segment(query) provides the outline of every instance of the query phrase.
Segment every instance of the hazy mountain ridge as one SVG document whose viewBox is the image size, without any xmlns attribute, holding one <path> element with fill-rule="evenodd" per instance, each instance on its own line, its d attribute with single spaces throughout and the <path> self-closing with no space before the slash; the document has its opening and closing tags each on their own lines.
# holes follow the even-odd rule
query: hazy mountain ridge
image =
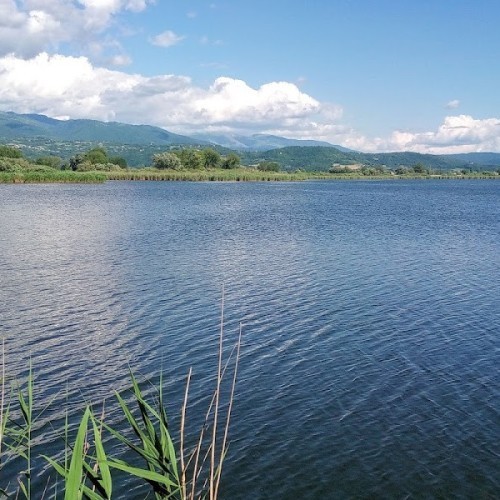
<svg viewBox="0 0 500 500">
<path fill-rule="evenodd" d="M 225 147 L 241 151 L 268 151 L 268 150 L 294 146 L 311 147 L 319 146 L 326 147 L 333 147 L 341 151 L 345 151 L 354 152 L 346 148 L 323 141 L 293 139 L 267 134 L 254 134 L 250 136 L 246 136 L 234 134 L 199 133 L 192 136 L 192 137 L 216 144 Z"/>
<path fill-rule="evenodd" d="M 242 150 L 261 151 L 290 146 L 314 146 L 335 147 L 341 150 L 352 151 L 345 148 L 322 141 L 292 139 L 266 134 L 256 134 L 249 136 L 227 134 L 199 133 L 189 137 L 173 133 L 159 127 L 144 125 L 133 125 L 117 122 L 106 122 L 84 119 L 60 120 L 37 114 L 19 114 L 11 112 L 0 112 L 0 138 L 11 139 L 42 137 L 49 139 L 61 141 L 96 141 L 106 143 L 173 145 L 202 145 L 212 144 L 238 151 Z"/>
<path fill-rule="evenodd" d="M 274 161 L 279 163 L 283 168 L 291 170 L 297 169 L 327 171 L 332 165 L 345 166 L 361 165 L 369 167 L 384 167 L 394 170 L 400 167 L 413 167 L 420 164 L 426 168 L 438 171 L 447 171 L 455 169 L 492 167 L 496 168 L 500 167 L 500 154 L 492 153 L 487 156 L 488 161 L 487 165 L 483 165 L 478 162 L 474 163 L 467 160 L 467 155 L 458 158 L 452 155 L 434 155 L 409 152 L 375 153 L 345 152 L 333 147 L 297 147 L 293 146 L 261 152 L 251 152 L 243 153 L 243 157 L 246 162 L 252 164 L 261 161 Z M 491 162 L 496 157 L 496 164 Z"/>
<path fill-rule="evenodd" d="M 28 138 L 43 137 L 47 139 L 62 141 L 93 141 L 107 143 L 172 145 L 181 144 L 199 145 L 200 141 L 186 136 L 175 134 L 160 128 L 147 125 L 133 125 L 116 122 L 105 122 L 94 120 L 81 119 L 69 120 L 59 120 L 36 114 L 18 114 L 10 112 L 0 112 L 0 137 L 7 139 L 18 139 L 22 137 Z"/>
</svg>

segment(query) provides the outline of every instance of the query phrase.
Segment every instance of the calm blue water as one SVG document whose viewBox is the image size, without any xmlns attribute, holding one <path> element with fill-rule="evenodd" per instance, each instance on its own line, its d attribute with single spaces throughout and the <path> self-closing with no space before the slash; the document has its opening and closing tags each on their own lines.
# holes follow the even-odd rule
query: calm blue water
<svg viewBox="0 0 500 500">
<path fill-rule="evenodd" d="M 240 371 L 232 423 L 230 452 L 225 464 L 222 499 L 423 498 L 497 498 L 500 494 L 500 183 L 493 181 L 397 181 L 389 182 L 207 183 L 112 182 L 94 186 L 62 185 L 0 185 L 0 334 L 5 337 L 8 376 L 24 380 L 31 355 L 36 381 L 37 405 L 50 404 L 38 421 L 37 451 L 62 449 L 55 425 L 68 407 L 71 415 L 80 415 L 83 400 L 100 403 L 116 389 L 128 387 L 128 365 L 144 378 L 156 380 L 163 369 L 169 413 L 176 425 L 187 370 L 194 367 L 192 419 L 199 419 L 215 373 L 221 293 L 224 284 L 227 343 L 234 343 L 240 320 L 244 325 Z M 117 498 L 142 498 L 145 493 L 127 484 L 117 487 Z M 48 478 L 42 462 L 33 481 L 41 492 Z"/>
</svg>

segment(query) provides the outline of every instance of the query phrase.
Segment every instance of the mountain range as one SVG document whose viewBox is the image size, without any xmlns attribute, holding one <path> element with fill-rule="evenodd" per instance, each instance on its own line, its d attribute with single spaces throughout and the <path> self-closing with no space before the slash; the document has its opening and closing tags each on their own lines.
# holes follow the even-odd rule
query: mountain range
<svg viewBox="0 0 500 500">
<path fill-rule="evenodd" d="M 190 136 L 175 134 L 161 128 L 147 125 L 134 125 L 116 122 L 104 122 L 86 119 L 60 120 L 37 114 L 21 114 L 0 111 L 0 143 L 14 144 L 21 148 L 27 157 L 32 158 L 48 155 L 61 156 L 65 161 L 77 153 L 84 152 L 97 145 L 103 145 L 110 154 L 124 157 L 130 166 L 149 165 L 153 154 L 178 146 L 214 147 L 223 155 L 235 150 L 241 157 L 244 164 L 255 164 L 261 161 L 276 161 L 285 169 L 328 170 L 333 164 L 350 165 L 385 166 L 392 169 L 402 166 L 410 167 L 419 164 L 435 170 L 448 170 L 456 168 L 487 170 L 500 168 L 500 153 L 474 153 L 451 155 L 432 155 L 407 152 L 381 153 L 363 153 L 321 141 L 291 139 L 267 134 L 255 134 L 251 136 L 201 133 Z"/>
<path fill-rule="evenodd" d="M 103 122 L 95 120 L 82 119 L 70 120 L 60 120 L 37 114 L 20 114 L 0 111 L 0 138 L 4 139 L 35 138 L 42 138 L 61 141 L 95 141 L 105 143 L 164 145 L 216 145 L 238 151 L 248 150 L 253 151 L 261 151 L 290 146 L 318 146 L 335 147 L 341 150 L 350 151 L 343 147 L 320 141 L 291 139 L 265 134 L 256 134 L 249 136 L 222 134 L 199 133 L 190 137 L 173 133 L 159 127 L 144 125 L 134 125 L 117 122 Z"/>
</svg>

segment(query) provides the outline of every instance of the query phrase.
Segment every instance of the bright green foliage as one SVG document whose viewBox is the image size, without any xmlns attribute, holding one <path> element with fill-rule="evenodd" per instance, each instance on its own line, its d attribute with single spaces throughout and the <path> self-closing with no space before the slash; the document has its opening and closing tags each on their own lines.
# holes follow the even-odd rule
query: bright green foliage
<svg viewBox="0 0 500 500">
<path fill-rule="evenodd" d="M 126 160 L 120 157 L 108 157 L 106 150 L 101 147 L 96 147 L 83 154 L 77 154 L 69 160 L 69 166 L 70 170 L 83 172 L 92 171 L 111 171 L 127 167 Z"/>
<path fill-rule="evenodd" d="M 127 162 L 125 158 L 118 156 L 114 156 L 109 158 L 109 162 L 113 164 L 118 165 L 120 168 L 125 169 L 127 168 Z"/>
<path fill-rule="evenodd" d="M 25 170 L 31 167 L 29 161 L 23 158 L 16 158 L 0 157 L 0 172 L 15 172 Z"/>
<path fill-rule="evenodd" d="M 159 169 L 178 170 L 182 168 L 182 164 L 181 160 L 178 155 L 168 152 L 163 152 L 165 153 L 160 153 L 153 155 L 153 167 Z"/>
<path fill-rule="evenodd" d="M 258 164 L 257 169 L 261 171 L 266 171 L 277 172 L 281 169 L 279 163 L 271 161 L 263 161 Z"/>
<path fill-rule="evenodd" d="M 27 382 L 25 388 L 19 387 L 17 391 L 17 401 L 20 411 L 20 417 L 14 420 L 10 412 L 10 402 L 4 402 L 5 390 L 3 379 L 2 380 L 2 392 L 1 396 L 2 400 L 0 411 L 0 452 L 2 452 L 1 445 L 10 453 L 5 455 L 7 461 L 17 457 L 24 461 L 24 470 L 20 472 L 17 478 L 17 487 L 16 498 L 23 497 L 27 499 L 31 499 L 31 463 L 32 431 L 34 422 L 33 411 L 33 390 L 34 384 L 30 362 L 30 368 Z M 6 494 L 5 489 L 6 485 L 0 484 L 0 493 Z M 0 460 L 0 471 L 5 462 L 4 458 L 3 464 Z M 4 457 L 0 453 L 0 458 Z M 2 361 L 2 370 L 3 368 L 3 358 Z"/>
<path fill-rule="evenodd" d="M 110 499 L 112 495 L 112 479 L 108 461 L 102 441 L 101 431 L 97 425 L 97 421 L 90 408 L 87 407 L 81 420 L 72 450 L 70 464 L 61 465 L 49 457 L 44 457 L 64 479 L 65 487 L 65 500 L 69 500 L 85 498 L 96 500 Z M 89 422 L 91 423 L 94 447 L 90 450 L 88 435 Z"/>
<path fill-rule="evenodd" d="M 14 147 L 4 145 L 0 145 L 0 157 L 5 158 L 22 158 L 23 156 L 22 152 L 18 149 Z"/>
<path fill-rule="evenodd" d="M 109 162 L 109 158 L 105 149 L 101 147 L 97 147 L 88 151 L 84 156 L 84 160 L 89 162 L 92 164 L 104 164 Z"/>
<path fill-rule="evenodd" d="M 203 163 L 202 159 L 201 154 L 198 150 L 191 148 L 186 148 L 175 151 L 175 154 L 180 158 L 183 168 L 190 170 L 195 170 L 203 168 Z"/>
<path fill-rule="evenodd" d="M 221 165 L 223 169 L 234 169 L 240 166 L 240 162 L 241 160 L 239 156 L 234 153 L 230 153 L 230 154 L 223 158 L 222 163 Z"/>
<path fill-rule="evenodd" d="M 222 312 L 217 373 L 217 383 L 200 432 L 197 445 L 188 453 L 185 448 L 184 429 L 191 371 L 189 371 L 181 417 L 180 436 L 180 447 L 176 450 L 169 429 L 162 392 L 163 383 L 161 377 L 154 404 L 150 403 L 144 396 L 136 379 L 131 372 L 131 391 L 137 408 L 133 409 L 124 396 L 116 392 L 117 400 L 128 428 L 119 431 L 107 424 L 104 409 L 100 418 L 96 417 L 90 406 L 86 407 L 71 445 L 68 438 L 70 428 L 67 415 L 64 431 L 65 454 L 60 462 L 46 456 L 42 456 L 62 478 L 65 500 L 110 500 L 113 493 L 113 470 L 117 470 L 150 485 L 156 500 L 201 500 L 209 497 L 213 500 L 217 500 L 223 463 L 227 453 L 228 441 L 228 432 L 237 375 L 241 341 L 241 325 L 237 343 L 230 352 L 227 359 L 223 360 L 223 316 Z M 7 485 L 0 484 L 0 496 L 13 494 L 15 498 L 31 498 L 31 452 L 36 436 L 32 436 L 35 420 L 33 410 L 33 378 L 30 371 L 26 385 L 18 391 L 17 404 L 21 415 L 15 420 L 11 419 L 10 404 L 4 403 L 5 381 L 3 358 L 1 354 L 0 391 L 0 472 L 3 465 L 13 458 L 24 460 L 25 464 L 16 481 L 7 477 Z M 108 454 L 105 450 L 103 432 L 109 433 L 116 454 L 122 458 L 127 448 L 129 453 L 124 460 Z M 222 378 L 232 371 L 232 379 L 228 402 L 222 402 Z M 45 498 L 45 491 L 41 497 L 38 491 L 36 498 Z M 18 491 L 6 491 L 16 487 Z M 53 498 L 61 497 L 57 493 Z"/>
<path fill-rule="evenodd" d="M 115 394 L 124 414 L 140 443 L 135 442 L 123 434 L 105 424 L 104 427 L 116 438 L 136 454 L 143 459 L 147 468 L 138 468 L 120 460 L 114 459 L 109 461 L 110 466 L 132 475 L 146 480 L 152 487 L 156 498 L 160 499 L 169 498 L 180 498 L 181 487 L 178 469 L 176 452 L 168 428 L 168 422 L 164 407 L 161 386 L 158 393 L 156 408 L 149 404 L 145 399 L 133 374 L 131 372 L 132 388 L 139 412 L 140 418 L 136 418 L 120 394 Z"/>
<path fill-rule="evenodd" d="M 37 159 L 36 159 L 35 163 L 38 165 L 42 165 L 50 167 L 55 169 L 59 169 L 61 168 L 62 160 L 60 157 L 56 156 L 44 156 L 46 157 L 41 157 Z"/>
<path fill-rule="evenodd" d="M 203 167 L 207 169 L 213 168 L 217 168 L 221 161 L 221 156 L 218 152 L 211 148 L 207 148 L 201 151 Z"/>
</svg>

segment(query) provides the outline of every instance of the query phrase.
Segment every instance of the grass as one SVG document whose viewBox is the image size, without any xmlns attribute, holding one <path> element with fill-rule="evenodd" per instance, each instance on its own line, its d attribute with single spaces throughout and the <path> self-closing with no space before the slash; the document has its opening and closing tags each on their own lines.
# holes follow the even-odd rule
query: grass
<svg viewBox="0 0 500 500">
<path fill-rule="evenodd" d="M 445 173 L 437 175 L 408 173 L 403 175 L 394 175 L 390 173 L 366 175 L 356 171 L 345 173 L 311 172 L 300 171 L 296 172 L 264 172 L 251 168 L 219 169 L 181 170 L 160 170 L 151 168 L 124 169 L 109 171 L 99 171 L 77 172 L 65 170 L 57 170 L 46 167 L 33 169 L 18 169 L 14 171 L 0 171 L 0 183 L 102 183 L 107 180 L 146 181 L 217 181 L 246 182 L 251 181 L 260 182 L 319 180 L 371 180 L 428 179 L 500 179 L 496 174 L 484 172 L 473 172 L 465 174 Z"/>
<path fill-rule="evenodd" d="M 31 498 L 31 463 L 32 433 L 34 421 L 33 412 L 34 405 L 33 396 L 33 379 L 31 365 L 29 369 L 28 379 L 24 388 L 18 387 L 16 392 L 20 416 L 16 419 L 12 418 L 10 399 L 7 401 L 5 378 L 5 348 L 4 341 L 2 338 L 1 369 L 0 417 L 0 471 L 13 457 L 18 457 L 24 464 L 23 469 L 19 471 L 17 478 L 17 496 L 21 495 L 25 498 Z M 6 491 L 0 484 L 0 494 L 8 496 Z"/>
<path fill-rule="evenodd" d="M 187 450 L 186 424 L 188 417 L 189 392 L 192 370 L 188 372 L 180 419 L 180 444 L 175 444 L 170 430 L 163 395 L 161 377 L 152 402 L 146 398 L 134 373 L 130 372 L 132 403 L 127 403 L 126 394 L 116 392 L 115 397 L 126 426 L 119 429 L 106 422 L 104 406 L 100 415 L 96 414 L 90 405 L 85 408 L 73 441 L 69 442 L 70 427 L 67 416 L 63 431 L 65 447 L 63 462 L 47 456 L 43 457 L 63 480 L 65 500 L 86 498 L 94 500 L 112 499 L 114 487 L 114 471 L 120 471 L 129 481 L 147 484 L 156 499 L 194 500 L 203 499 L 216 500 L 219 495 L 224 460 L 227 454 L 229 430 L 239 363 L 242 329 L 240 324 L 238 338 L 228 355 L 224 357 L 224 300 L 222 299 L 216 384 L 201 428 L 192 448 Z M 2 342 L 0 400 L 0 470 L 8 461 L 15 460 L 22 465 L 15 485 L 11 479 L 0 485 L 0 497 L 12 495 L 16 498 L 50 497 L 46 488 L 44 492 L 31 492 L 31 456 L 33 444 L 34 404 L 34 380 L 31 369 L 24 387 L 18 389 L 16 401 L 19 416 L 14 418 L 11 411 L 10 398 L 6 393 L 4 344 Z M 229 394 L 222 390 L 222 380 L 231 375 Z M 0 473 L 0 482 L 5 479 Z M 58 495 L 55 489 L 52 498 Z M 106 450 L 113 449 L 111 454 Z"/>
<path fill-rule="evenodd" d="M 106 172 L 106 175 L 109 180 L 139 180 L 162 181 L 284 181 L 305 180 L 311 176 L 303 173 L 269 172 L 261 172 L 257 170 L 242 168 L 235 169 L 191 170 L 160 170 L 148 168 L 132 169 L 118 171 Z"/>
<path fill-rule="evenodd" d="M 0 172 L 0 184 L 5 183 L 9 184 L 14 183 L 18 184 L 25 183 L 100 183 L 105 182 L 106 178 L 105 174 L 101 172 L 79 172 L 55 170 L 45 171 L 33 171 L 25 170 L 27 171 L 5 172 Z"/>
</svg>

